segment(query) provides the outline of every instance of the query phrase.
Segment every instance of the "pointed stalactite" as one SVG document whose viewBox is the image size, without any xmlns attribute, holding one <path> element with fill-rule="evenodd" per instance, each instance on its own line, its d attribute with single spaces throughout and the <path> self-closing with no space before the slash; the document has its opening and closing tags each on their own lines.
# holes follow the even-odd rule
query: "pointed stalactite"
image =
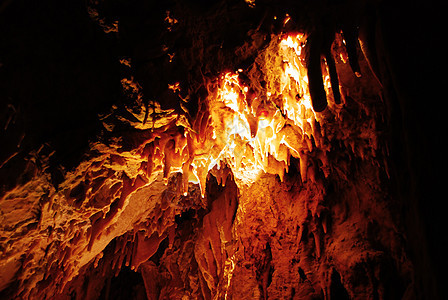
<svg viewBox="0 0 448 300">
<path fill-rule="evenodd" d="M 347 26 L 343 28 L 343 34 L 350 66 L 356 77 L 361 77 L 361 72 L 358 59 L 357 48 L 359 43 L 358 40 L 358 31 L 355 27 L 351 26 Z"/>
<path fill-rule="evenodd" d="M 334 59 L 331 52 L 331 48 L 328 48 L 325 53 L 325 57 L 327 62 L 329 73 L 332 91 L 333 93 L 334 100 L 336 104 L 340 104 L 341 102 L 341 95 L 339 89 L 339 81 L 337 72 Z"/>
<path fill-rule="evenodd" d="M 248 121 L 251 134 L 252 139 L 253 138 L 256 136 L 258 129 L 258 118 L 253 116 L 253 114 L 251 113 L 245 113 L 245 115 Z"/>
<path fill-rule="evenodd" d="M 359 38 L 358 36 L 360 46 L 369 67 L 371 71 L 378 83 L 382 86 L 382 84 L 379 75 L 380 74 L 379 67 L 377 49 L 377 41 L 376 43 L 377 35 L 377 31 L 376 29 L 377 25 L 376 21 L 375 16 L 371 15 L 367 15 L 361 25 L 359 31 Z"/>
<path fill-rule="evenodd" d="M 303 183 L 307 181 L 308 160 L 308 155 L 305 153 L 301 152 L 299 153 L 300 159 L 300 170 L 301 178 Z"/>
<path fill-rule="evenodd" d="M 319 231 L 315 229 L 311 234 L 312 234 L 315 245 L 315 249 L 316 257 L 319 259 L 321 257 L 322 249 L 322 243 L 321 236 Z"/>
<path fill-rule="evenodd" d="M 139 266 L 144 262 L 151 258 L 157 251 L 161 242 L 165 239 L 167 235 L 165 232 L 160 236 L 157 232 L 147 237 L 145 232 L 138 232 L 137 234 L 136 245 L 134 245 L 134 250 L 132 256 L 132 260 L 131 269 L 138 270 Z"/>
<path fill-rule="evenodd" d="M 164 163 L 163 178 L 167 181 L 173 161 L 174 152 L 175 146 L 175 141 L 173 140 L 169 140 L 166 144 L 164 148 Z"/>
<path fill-rule="evenodd" d="M 154 146 L 154 142 L 152 142 L 147 145 L 146 145 L 145 149 L 147 152 L 147 163 L 146 174 L 149 179 L 151 175 L 154 167 L 153 156 L 154 158 L 154 150 L 155 150 Z"/>
<path fill-rule="evenodd" d="M 311 99 L 312 104 L 314 111 L 318 112 L 322 112 L 327 106 L 327 102 L 322 75 L 321 62 L 321 54 L 322 38 L 319 33 L 314 32 L 308 37 L 307 44 L 307 49 L 308 51 L 306 59 L 307 74 L 309 83 L 309 88 Z"/>
<path fill-rule="evenodd" d="M 185 162 L 184 162 L 182 166 L 182 191 L 184 196 L 187 196 L 188 192 L 188 186 L 190 174 L 191 165 L 189 161 Z"/>
</svg>

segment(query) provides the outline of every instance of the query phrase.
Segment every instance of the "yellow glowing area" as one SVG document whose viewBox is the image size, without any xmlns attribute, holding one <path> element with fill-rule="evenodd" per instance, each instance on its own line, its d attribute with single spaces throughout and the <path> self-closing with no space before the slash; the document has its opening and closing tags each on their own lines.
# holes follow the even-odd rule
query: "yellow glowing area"
<svg viewBox="0 0 448 300">
<path fill-rule="evenodd" d="M 307 41 L 303 33 L 272 40 L 268 47 L 258 56 L 255 64 L 249 70 L 223 73 L 217 78 L 207 83 L 208 96 L 202 101 L 203 105 L 192 125 L 183 117 L 178 115 L 175 123 L 185 129 L 183 134 L 161 135 L 161 139 L 154 142 L 154 150 L 151 154 L 153 163 L 148 166 L 156 170 L 163 170 L 163 175 L 166 179 L 171 172 L 183 172 L 183 195 L 188 193 L 188 183 L 198 184 L 204 197 L 208 172 L 212 172 L 220 184 L 224 185 L 230 169 L 238 186 L 249 186 L 264 173 L 277 174 L 282 180 L 289 167 L 291 155 L 300 161 L 300 171 L 302 182 L 313 176 L 314 168 L 308 168 L 308 157 L 316 145 L 321 150 L 320 159 L 325 165 L 325 147 L 322 137 L 323 126 L 317 126 L 321 116 L 313 111 L 309 90 L 304 50 Z M 322 59 L 322 72 L 328 99 L 332 100 L 331 87 L 326 64 Z M 327 109 L 335 110 L 334 104 L 330 101 Z M 175 91 L 179 88 L 175 83 L 171 88 Z M 240 78 L 244 71 L 244 83 Z M 320 167 L 325 170 L 325 166 Z"/>
<path fill-rule="evenodd" d="M 214 91 L 209 96 L 208 101 L 215 144 L 211 152 L 208 169 L 220 168 L 220 161 L 225 162 L 231 169 L 238 182 L 248 185 L 254 182 L 263 172 L 278 174 L 283 180 L 284 171 L 288 169 L 290 156 L 300 157 L 301 145 L 305 144 L 303 136 L 311 137 L 315 115 L 311 104 L 302 49 L 305 45 L 306 39 L 304 35 L 300 34 L 282 39 L 272 47 L 276 49 L 275 60 L 266 59 L 264 68 L 273 72 L 265 72 L 266 88 L 257 94 L 254 100 L 250 101 L 248 93 L 249 87 L 240 82 L 238 72 L 229 72 L 222 75 Z"/>
</svg>

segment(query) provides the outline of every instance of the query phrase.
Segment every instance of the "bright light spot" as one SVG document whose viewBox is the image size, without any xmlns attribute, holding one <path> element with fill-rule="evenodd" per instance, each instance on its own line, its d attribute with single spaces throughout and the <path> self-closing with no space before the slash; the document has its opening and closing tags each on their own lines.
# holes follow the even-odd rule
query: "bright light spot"
<svg viewBox="0 0 448 300">
<path fill-rule="evenodd" d="M 245 0 L 245 1 L 248 5 L 249 7 L 254 8 L 255 6 L 255 0 Z"/>
<path fill-rule="evenodd" d="M 266 59 L 262 68 L 269 71 L 262 73 L 263 78 L 256 78 L 267 82 L 266 86 L 256 91 L 256 95 L 250 94 L 251 100 L 247 100 L 249 88 L 240 82 L 239 75 L 243 70 L 225 73 L 216 81 L 211 83 L 208 88 L 210 92 L 207 99 L 208 109 L 210 113 L 209 122 L 211 128 L 206 149 L 204 144 L 198 144 L 204 149 L 201 154 L 196 155 L 192 164 L 193 180 L 199 182 L 204 193 L 205 187 L 205 181 L 207 172 L 215 168 L 222 171 L 221 166 L 226 165 L 230 167 L 237 183 L 249 186 L 258 179 L 260 175 L 266 172 L 277 174 L 282 178 L 289 165 L 290 156 L 299 157 L 304 148 L 308 149 L 308 144 L 303 140 L 313 135 L 312 129 L 316 115 L 312 108 L 311 99 L 308 87 L 308 79 L 304 56 L 302 49 L 307 41 L 304 33 L 285 37 L 272 46 L 269 51 L 276 51 L 272 55 L 280 59 Z M 329 78 L 325 78 L 325 83 L 329 82 Z"/>
</svg>

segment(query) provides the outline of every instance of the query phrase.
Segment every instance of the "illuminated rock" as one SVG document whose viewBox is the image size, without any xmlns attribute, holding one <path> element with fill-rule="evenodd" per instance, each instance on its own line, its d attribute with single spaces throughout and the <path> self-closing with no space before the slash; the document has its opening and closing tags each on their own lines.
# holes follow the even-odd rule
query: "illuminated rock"
<svg viewBox="0 0 448 300">
<path fill-rule="evenodd" d="M 61 149 L 78 146 L 66 132 L 68 143 L 57 149 L 38 134 L 21 149 L 22 131 L 11 134 L 14 145 L 2 151 L 0 203 L 0 298 L 59 299 L 138 298 L 159 299 L 338 299 L 417 298 L 428 291 L 426 275 L 417 272 L 426 264 L 413 257 L 417 242 L 407 227 L 413 215 L 405 210 L 413 206 L 401 198 L 395 187 L 406 189 L 400 167 L 406 164 L 393 161 L 389 149 L 401 144 L 390 136 L 398 133 L 394 99 L 394 80 L 387 54 L 382 53 L 379 23 L 371 13 L 365 21 L 359 20 L 368 9 L 348 3 L 327 4 L 326 9 L 286 2 L 278 6 L 268 1 L 201 3 L 183 1 L 124 4 L 110 1 L 87 2 L 89 18 L 79 20 L 119 44 L 120 50 L 108 49 L 121 73 L 112 83 L 124 97 L 119 101 L 111 100 L 95 119 L 98 131 L 90 137 L 89 147 L 81 151 L 82 157 L 70 166 L 62 163 Z M 14 123 L 20 110 L 11 104 L 6 115 L 5 130 L 14 130 Z M 5 4 L 0 10 L 14 9 Z"/>
</svg>

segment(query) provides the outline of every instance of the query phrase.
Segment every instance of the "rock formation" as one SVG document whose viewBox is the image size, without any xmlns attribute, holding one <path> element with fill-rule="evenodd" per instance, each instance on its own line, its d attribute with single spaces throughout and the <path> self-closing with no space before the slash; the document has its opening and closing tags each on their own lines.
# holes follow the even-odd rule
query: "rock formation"
<svg viewBox="0 0 448 300">
<path fill-rule="evenodd" d="M 409 41 L 406 31 L 417 14 L 437 14 L 424 4 L 419 11 L 402 4 L 371 1 L 198 1 L 73 1 L 69 4 L 49 0 L 40 2 L 8 1 L 1 5 L 0 72 L 1 122 L 0 179 L 0 298 L 30 299 L 433 299 L 442 298 L 441 282 L 443 245 L 442 216 L 435 198 L 442 182 L 442 147 L 437 130 L 443 124 L 436 97 L 436 79 L 429 78 L 435 66 L 428 50 L 439 41 L 435 30 L 422 37 L 424 28 L 414 31 L 428 48 Z M 411 51 L 410 45 L 422 48 L 419 61 Z M 394 13 L 402 10 L 408 14 L 399 19 Z M 421 92 L 425 92 L 429 100 L 423 105 Z M 422 26 L 436 28 L 436 21 Z"/>
</svg>

